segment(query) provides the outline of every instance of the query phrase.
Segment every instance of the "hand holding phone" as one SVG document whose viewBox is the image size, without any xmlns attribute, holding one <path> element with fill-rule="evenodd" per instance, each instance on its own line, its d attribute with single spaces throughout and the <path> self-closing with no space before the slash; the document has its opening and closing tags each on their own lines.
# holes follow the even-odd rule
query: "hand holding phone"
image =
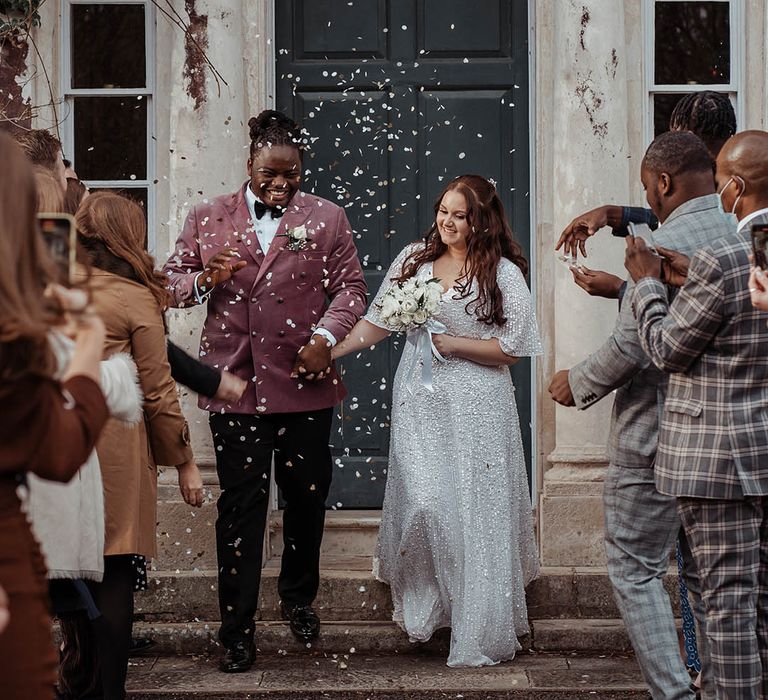
<svg viewBox="0 0 768 700">
<path fill-rule="evenodd" d="M 768 224 L 756 223 L 750 226 L 753 254 L 753 264 L 765 271 L 768 267 L 768 254 L 766 249 L 768 248 Z"/>
<path fill-rule="evenodd" d="M 37 216 L 39 228 L 57 271 L 56 283 L 68 287 L 73 285 L 76 259 L 76 227 L 74 217 L 68 214 L 60 213 L 39 213 Z"/>
</svg>

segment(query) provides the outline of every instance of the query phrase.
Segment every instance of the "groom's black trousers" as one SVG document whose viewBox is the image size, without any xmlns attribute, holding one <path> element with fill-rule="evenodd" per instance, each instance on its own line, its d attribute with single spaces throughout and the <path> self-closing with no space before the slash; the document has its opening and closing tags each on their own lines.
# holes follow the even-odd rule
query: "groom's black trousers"
<svg viewBox="0 0 768 700">
<path fill-rule="evenodd" d="M 288 606 L 312 604 L 319 586 L 319 562 L 325 515 L 325 502 L 331 482 L 332 466 L 329 444 L 333 408 L 309 412 L 259 415 L 231 414 L 210 414 L 210 422 L 221 490 L 216 524 L 219 600 L 222 624 L 219 636 L 221 643 L 228 648 L 238 641 L 249 643 L 254 635 L 254 618 L 258 603 L 264 538 L 269 501 L 271 463 L 274 452 L 275 479 L 285 502 L 283 515 L 284 547 L 278 585 L 279 598 Z"/>
</svg>

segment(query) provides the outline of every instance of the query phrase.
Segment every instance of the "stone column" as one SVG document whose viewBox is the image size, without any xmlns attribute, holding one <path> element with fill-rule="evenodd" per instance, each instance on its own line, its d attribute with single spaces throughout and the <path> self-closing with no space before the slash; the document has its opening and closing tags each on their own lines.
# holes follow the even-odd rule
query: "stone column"
<svg viewBox="0 0 768 700">
<path fill-rule="evenodd" d="M 247 177 L 246 164 L 248 157 L 248 118 L 270 104 L 274 70 L 272 5 L 269 1 L 242 3 L 236 0 L 177 0 L 177 9 L 189 24 L 191 36 L 187 37 L 163 17 L 158 17 L 158 103 L 157 128 L 159 185 L 158 190 L 158 210 L 161 214 L 157 237 L 157 258 L 162 262 L 172 249 L 189 208 L 196 202 L 235 190 Z M 214 460 L 206 414 L 196 408 L 197 396 L 185 393 L 183 407 L 190 423 L 195 454 L 202 467 L 212 468 Z M 171 313 L 170 325 L 173 340 L 196 355 L 205 311 L 200 307 Z M 209 471 L 208 480 L 215 481 L 215 475 Z M 206 63 L 205 55 L 213 67 Z"/>
<path fill-rule="evenodd" d="M 544 475 L 540 509 L 540 527 L 543 564 L 550 566 L 592 566 L 603 562 L 601 489 L 605 463 L 605 449 L 611 405 L 610 397 L 585 412 L 557 406 L 553 411 L 546 389 L 551 371 L 571 367 L 597 348 L 609 334 L 617 315 L 617 302 L 592 298 L 575 285 L 567 267 L 554 259 L 554 244 L 563 228 L 575 215 L 604 203 L 628 203 L 630 178 L 627 93 L 627 61 L 623 4 L 608 0 L 570 1 L 540 12 L 545 20 L 537 29 L 537 47 L 541 70 L 551 69 L 554 86 L 551 98 L 543 94 L 539 104 L 550 113 L 536 116 L 544 144 L 538 147 L 544 158 L 537 182 L 540 217 L 549 224 L 542 230 L 541 259 L 554 278 L 540 296 L 540 312 L 548 337 L 548 359 L 543 362 L 540 391 L 541 413 L 554 419 L 553 449 L 548 458 L 550 467 Z M 602 231 L 589 247 L 588 266 L 623 274 L 623 245 Z"/>
</svg>

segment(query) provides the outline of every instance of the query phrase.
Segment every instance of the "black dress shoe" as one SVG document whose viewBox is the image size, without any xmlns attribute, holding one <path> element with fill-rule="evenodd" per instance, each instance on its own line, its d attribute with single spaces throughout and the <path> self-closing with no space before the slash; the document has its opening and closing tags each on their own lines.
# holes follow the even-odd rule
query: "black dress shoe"
<svg viewBox="0 0 768 700">
<path fill-rule="evenodd" d="M 290 606 L 281 604 L 283 619 L 289 621 L 291 630 L 299 641 L 306 643 L 318 637 L 319 635 L 320 621 L 317 615 L 310 605 L 298 605 Z"/>
<path fill-rule="evenodd" d="M 249 671 L 253 664 L 255 656 L 255 646 L 253 642 L 235 642 L 231 647 L 227 649 L 220 663 L 220 670 L 225 673 L 236 673 Z"/>
<path fill-rule="evenodd" d="M 138 637 L 136 638 L 132 638 L 129 649 L 130 656 L 138 656 L 146 653 L 156 645 L 155 641 L 147 637 Z"/>
</svg>

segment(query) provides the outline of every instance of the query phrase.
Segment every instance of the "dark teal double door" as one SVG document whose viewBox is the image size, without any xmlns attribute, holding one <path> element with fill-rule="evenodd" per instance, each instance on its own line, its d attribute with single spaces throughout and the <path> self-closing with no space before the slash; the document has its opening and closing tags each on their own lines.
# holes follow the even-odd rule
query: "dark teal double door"
<svg viewBox="0 0 768 700">
<path fill-rule="evenodd" d="M 356 242 L 370 292 L 375 294 L 393 258 L 407 244 L 421 237 L 432 225 L 435 198 L 449 180 L 462 173 L 478 173 L 495 180 L 519 242 L 529 251 L 528 17 L 525 0 L 276 0 L 277 107 L 293 116 L 308 132 L 305 188 L 344 207 L 357 236 Z M 386 479 L 392 380 L 404 341 L 396 338 L 343 363 L 344 380 L 351 394 L 340 407 L 333 431 L 334 479 L 329 505 L 341 508 L 379 508 Z M 512 370 L 528 460 L 531 453 L 530 362 L 521 360 Z"/>
</svg>

